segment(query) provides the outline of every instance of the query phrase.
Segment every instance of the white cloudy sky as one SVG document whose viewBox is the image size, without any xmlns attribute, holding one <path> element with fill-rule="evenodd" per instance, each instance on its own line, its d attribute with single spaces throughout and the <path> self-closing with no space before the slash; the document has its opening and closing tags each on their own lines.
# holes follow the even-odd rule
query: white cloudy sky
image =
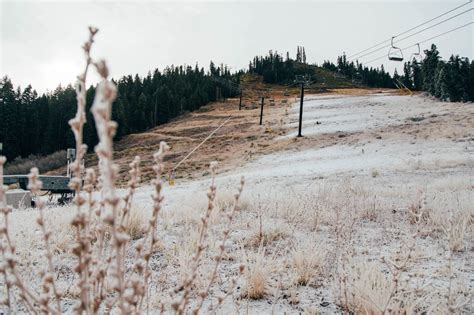
<svg viewBox="0 0 474 315">
<path fill-rule="evenodd" d="M 142 75 L 157 67 L 161 69 L 167 65 L 189 64 L 193 65 L 197 62 L 207 68 L 211 59 L 216 63 L 225 63 L 235 70 L 246 67 L 253 56 L 263 54 L 272 49 L 284 53 L 288 50 L 293 57 L 298 44 L 305 46 L 308 61 L 320 63 L 326 59 L 334 61 L 344 51 L 350 55 L 390 37 L 468 1 L 347 1 L 343 2 L 331 1 L 213 1 L 209 2 L 113 1 L 10 1 L 0 0 L 1 39 L 0 46 L 0 74 L 9 76 L 15 84 L 23 87 L 30 83 L 39 91 L 53 90 L 58 84 L 73 83 L 83 63 L 80 47 L 87 36 L 87 25 L 94 25 L 100 29 L 93 52 L 94 56 L 107 59 L 113 77 L 137 73 Z M 435 42 L 444 58 L 453 53 L 473 59 L 473 24 L 467 27 L 439 38 Z M 402 42 L 400 46 L 405 47 L 456 27 L 473 21 L 473 10 L 465 14 Z M 387 69 L 393 70 L 396 64 L 388 62 L 385 58 L 373 65 L 384 64 Z M 440 20 L 473 7 L 472 2 Z M 367 61 L 387 52 L 383 50 L 363 59 Z M 422 49 L 428 48 L 428 44 L 423 44 Z"/>
</svg>

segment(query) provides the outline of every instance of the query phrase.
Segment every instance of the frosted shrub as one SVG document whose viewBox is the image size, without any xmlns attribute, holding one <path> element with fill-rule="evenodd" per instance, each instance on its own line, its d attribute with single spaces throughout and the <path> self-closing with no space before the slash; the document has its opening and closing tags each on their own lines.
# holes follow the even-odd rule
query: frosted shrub
<svg viewBox="0 0 474 315">
<path fill-rule="evenodd" d="M 118 169 L 113 160 L 113 139 L 118 125 L 111 120 L 112 104 L 116 96 L 116 87 L 108 78 L 108 68 L 104 61 L 94 61 L 90 53 L 98 29 L 90 27 L 88 40 L 83 47 L 86 58 L 85 70 L 78 78 L 77 88 L 77 114 L 69 121 L 76 141 L 77 158 L 71 167 L 74 176 L 70 182 L 70 187 L 75 193 L 74 201 L 75 212 L 69 228 L 72 232 L 70 250 L 61 250 L 71 254 L 74 264 L 69 279 L 75 279 L 75 284 L 63 292 L 57 283 L 58 275 L 52 242 L 52 227 L 48 226 L 44 215 L 45 204 L 41 199 L 37 200 L 39 235 L 42 240 L 46 266 L 41 274 L 42 279 L 39 293 L 38 288 L 23 279 L 21 269 L 24 262 L 19 262 L 9 228 L 9 215 L 12 209 L 7 206 L 2 178 L 5 158 L 0 157 L 0 211 L 2 216 L 0 230 L 0 269 L 3 299 L 1 303 L 12 312 L 60 314 L 66 312 L 91 314 L 115 312 L 126 314 L 139 314 L 150 309 L 150 296 L 156 296 L 160 287 L 154 284 L 150 261 L 159 257 L 158 218 L 163 202 L 161 177 L 164 171 L 163 159 L 169 148 L 163 141 L 154 156 L 153 204 L 148 222 L 139 215 L 133 205 L 133 196 L 140 183 L 140 158 L 136 157 L 130 164 L 130 178 L 124 198 L 118 194 L 115 184 Z M 216 193 L 214 178 L 216 163 L 210 165 L 213 178 L 209 189 L 207 209 L 198 226 L 197 246 L 190 259 L 190 272 L 170 294 L 170 301 L 158 301 L 159 308 L 181 314 L 192 312 L 197 313 L 204 305 L 204 301 L 209 299 L 209 293 L 218 275 L 219 265 L 225 254 L 227 242 L 238 207 L 238 203 L 243 187 L 243 178 L 231 204 L 223 210 L 224 226 L 211 270 L 204 274 L 205 285 L 201 291 L 196 292 L 194 283 L 201 271 L 203 257 L 208 255 L 209 219 L 213 212 Z M 84 170 L 81 161 L 88 148 L 83 143 L 83 129 L 86 122 L 86 79 L 90 68 L 95 68 L 101 78 L 91 109 L 97 131 L 99 142 L 95 149 L 98 159 L 98 177 L 93 169 Z M 41 191 L 38 169 L 32 168 L 29 177 L 29 188 L 33 193 Z M 220 305 L 225 297 L 221 297 L 211 304 L 212 308 Z M 243 273 L 243 266 L 239 266 L 236 278 Z M 74 301 L 71 309 L 70 303 L 63 303 L 65 299 Z M 95 190 L 95 186 L 101 188 L 98 195 Z M 232 284 L 236 284 L 236 279 L 231 280 Z"/>
</svg>

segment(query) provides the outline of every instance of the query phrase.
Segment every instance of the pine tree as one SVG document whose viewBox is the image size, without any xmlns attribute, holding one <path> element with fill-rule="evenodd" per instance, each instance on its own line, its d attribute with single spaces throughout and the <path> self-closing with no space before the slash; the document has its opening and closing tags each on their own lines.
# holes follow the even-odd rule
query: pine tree
<svg viewBox="0 0 474 315">
<path fill-rule="evenodd" d="M 121 98 L 120 94 L 114 102 L 112 108 L 112 119 L 117 122 L 118 126 L 115 137 L 116 140 L 120 140 L 126 133 L 127 127 L 127 123 L 125 113 L 125 109 L 122 100 L 122 96 Z"/>
<path fill-rule="evenodd" d="M 18 129 L 18 120 L 19 120 L 17 108 L 17 102 L 12 82 L 8 77 L 4 77 L 0 83 L 0 103 L 2 122 L 0 125 L 0 140 L 3 144 L 3 153 L 10 161 L 20 154 L 20 146 L 19 148 L 20 141 Z"/>
<path fill-rule="evenodd" d="M 449 92 L 449 88 L 447 84 L 448 80 L 448 78 L 446 68 L 444 62 L 441 61 L 437 63 L 437 68 L 435 69 L 435 73 L 433 83 L 433 87 L 434 93 L 432 93 L 435 97 L 439 98 L 442 100 L 449 100 L 450 95 Z"/>
<path fill-rule="evenodd" d="M 421 68 L 418 62 L 414 59 L 411 65 L 412 80 L 413 84 L 413 89 L 417 91 L 423 90 L 422 89 L 423 80 L 422 75 Z"/>
<path fill-rule="evenodd" d="M 95 88 L 91 85 L 86 92 L 86 118 L 87 122 L 84 127 L 84 140 L 87 145 L 89 150 L 93 150 L 98 142 L 98 139 L 95 125 L 93 116 L 91 110 L 92 105 L 95 93 Z"/>
<path fill-rule="evenodd" d="M 218 76 L 218 71 L 215 66 L 215 65 L 211 60 L 210 62 L 210 72 L 211 76 Z"/>
<path fill-rule="evenodd" d="M 171 92 L 167 86 L 168 85 L 161 85 L 156 92 L 157 104 L 157 120 L 158 124 L 167 123 L 173 116 L 174 118 L 171 108 L 172 105 Z"/>
<path fill-rule="evenodd" d="M 425 56 L 422 65 L 423 89 L 434 95 L 436 94 L 435 87 L 436 82 L 435 81 L 435 74 L 438 64 L 440 58 L 439 53 L 436 46 L 432 43 L 431 50 L 424 50 Z"/>
<path fill-rule="evenodd" d="M 24 125 L 21 134 L 22 138 L 21 143 L 21 156 L 27 156 L 34 153 L 38 153 L 39 149 L 40 140 L 38 131 L 40 120 L 39 122 L 38 108 L 36 103 L 37 93 L 32 88 L 30 84 L 29 86 L 23 90 L 21 97 L 21 106 L 23 109 L 24 121 Z"/>
<path fill-rule="evenodd" d="M 396 83 L 400 78 L 400 77 L 398 73 L 396 68 L 395 68 L 393 76 L 393 79 Z"/>
<path fill-rule="evenodd" d="M 469 81 L 470 69 L 469 59 L 467 58 L 461 58 L 460 62 L 459 71 L 460 79 L 462 82 L 461 101 L 466 102 L 472 100 L 469 93 L 470 93 Z"/>
<path fill-rule="evenodd" d="M 131 111 L 129 121 L 130 132 L 140 132 L 146 129 L 146 124 L 145 111 L 144 111 L 146 104 L 146 98 L 145 96 L 142 92 L 137 99 L 131 107 Z"/>
<path fill-rule="evenodd" d="M 469 68 L 468 78 L 466 81 L 468 97 L 467 101 L 474 101 L 474 60 L 471 60 L 471 62 Z M 467 64 L 469 62 L 466 57 Z"/>
<path fill-rule="evenodd" d="M 403 84 L 408 88 L 411 89 L 413 88 L 412 75 L 412 71 L 411 73 L 412 67 L 410 61 L 408 61 L 404 63 L 404 65 L 403 69 L 404 73 L 402 79 Z"/>
</svg>

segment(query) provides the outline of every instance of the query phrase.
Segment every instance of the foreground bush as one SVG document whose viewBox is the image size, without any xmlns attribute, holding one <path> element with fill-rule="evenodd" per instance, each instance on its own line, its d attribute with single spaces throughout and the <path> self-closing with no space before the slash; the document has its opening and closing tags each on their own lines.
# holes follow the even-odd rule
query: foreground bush
<svg viewBox="0 0 474 315">
<path fill-rule="evenodd" d="M 2 177 L 5 158 L 0 157 L 0 210 L 3 220 L 0 230 L 0 253 L 2 260 L 0 268 L 6 293 L 1 302 L 12 312 L 59 314 L 72 311 L 64 302 L 64 298 L 74 301 L 73 309 L 75 313 L 88 314 L 119 312 L 125 314 L 139 314 L 150 309 L 150 297 L 161 289 L 153 284 L 150 261 L 160 253 L 160 241 L 157 234 L 158 216 L 162 207 L 162 187 L 163 159 L 169 148 L 163 141 L 154 156 L 153 205 L 150 219 L 143 225 L 133 208 L 133 196 L 140 182 L 140 158 L 136 157 L 130 165 L 130 179 L 125 197 L 120 197 L 114 184 L 117 174 L 117 167 L 113 162 L 113 139 L 118 124 L 111 120 L 112 104 L 116 96 L 116 87 L 108 79 L 108 69 L 104 61 L 95 62 L 91 57 L 90 52 L 97 29 L 91 27 L 89 39 L 83 47 L 87 60 L 84 73 L 79 76 L 76 90 L 78 106 L 76 116 L 69 123 L 76 139 L 77 160 L 70 166 L 74 176 L 70 183 L 70 188 L 75 191 L 74 205 L 75 213 L 69 227 L 72 235 L 71 245 L 60 250 L 70 250 L 74 263 L 72 279 L 77 280 L 77 291 L 65 291 L 58 285 L 59 271 L 55 267 L 53 251 L 58 249 L 57 243 L 52 247 L 53 227 L 48 226 L 45 214 L 45 203 L 40 198 L 36 202 L 39 213 L 37 221 L 46 263 L 40 290 L 23 278 L 21 268 L 27 262 L 19 260 L 9 229 L 9 215 L 12 209 L 6 205 Z M 189 259 L 189 272 L 179 281 L 169 300 L 160 302 L 159 308 L 181 314 L 192 312 L 197 313 L 203 306 L 218 275 L 218 267 L 225 253 L 225 247 L 235 214 L 238 210 L 237 205 L 243 186 L 243 179 L 231 207 L 225 210 L 226 224 L 220 239 L 217 253 L 214 257 L 213 268 L 202 271 L 202 260 L 209 250 L 208 242 L 210 219 L 214 206 L 216 188 L 213 178 L 207 196 L 209 201 L 198 228 L 195 250 Z M 84 170 L 81 161 L 87 149 L 83 142 L 83 131 L 85 122 L 86 78 L 90 67 L 95 67 L 102 79 L 97 88 L 95 98 L 91 109 L 98 134 L 99 142 L 95 149 L 99 159 L 99 172 L 98 177 L 93 169 Z M 32 168 L 29 177 L 29 189 L 34 193 L 38 193 L 42 186 L 37 168 Z M 198 274 L 201 282 L 203 273 L 206 284 L 199 292 L 195 290 Z M 211 308 L 222 303 L 225 297 L 221 297 L 207 306 Z M 211 163 L 211 173 L 214 174 L 216 163 Z M 244 271 L 240 265 L 236 278 Z M 100 187 L 99 195 L 94 189 Z"/>
</svg>

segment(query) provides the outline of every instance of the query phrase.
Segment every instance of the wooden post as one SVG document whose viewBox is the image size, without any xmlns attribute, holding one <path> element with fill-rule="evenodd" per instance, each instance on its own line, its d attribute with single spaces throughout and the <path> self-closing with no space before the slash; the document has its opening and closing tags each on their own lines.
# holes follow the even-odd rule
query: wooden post
<svg viewBox="0 0 474 315">
<path fill-rule="evenodd" d="M 260 123 L 258 124 L 262 125 L 263 121 L 263 111 L 264 101 L 264 97 L 261 97 L 261 108 L 260 119 Z"/>
<path fill-rule="evenodd" d="M 303 109 L 304 91 L 304 84 L 302 81 L 301 86 L 300 104 L 299 127 L 298 137 L 302 137 L 302 132 L 301 134 L 302 128 L 302 123 Z"/>
<path fill-rule="evenodd" d="M 153 125 L 154 128 L 157 124 L 157 101 L 158 95 L 157 93 L 155 97 L 154 108 Z"/>
<path fill-rule="evenodd" d="M 239 112 L 241 110 L 242 102 L 242 90 L 240 90 L 239 106 Z"/>
</svg>

